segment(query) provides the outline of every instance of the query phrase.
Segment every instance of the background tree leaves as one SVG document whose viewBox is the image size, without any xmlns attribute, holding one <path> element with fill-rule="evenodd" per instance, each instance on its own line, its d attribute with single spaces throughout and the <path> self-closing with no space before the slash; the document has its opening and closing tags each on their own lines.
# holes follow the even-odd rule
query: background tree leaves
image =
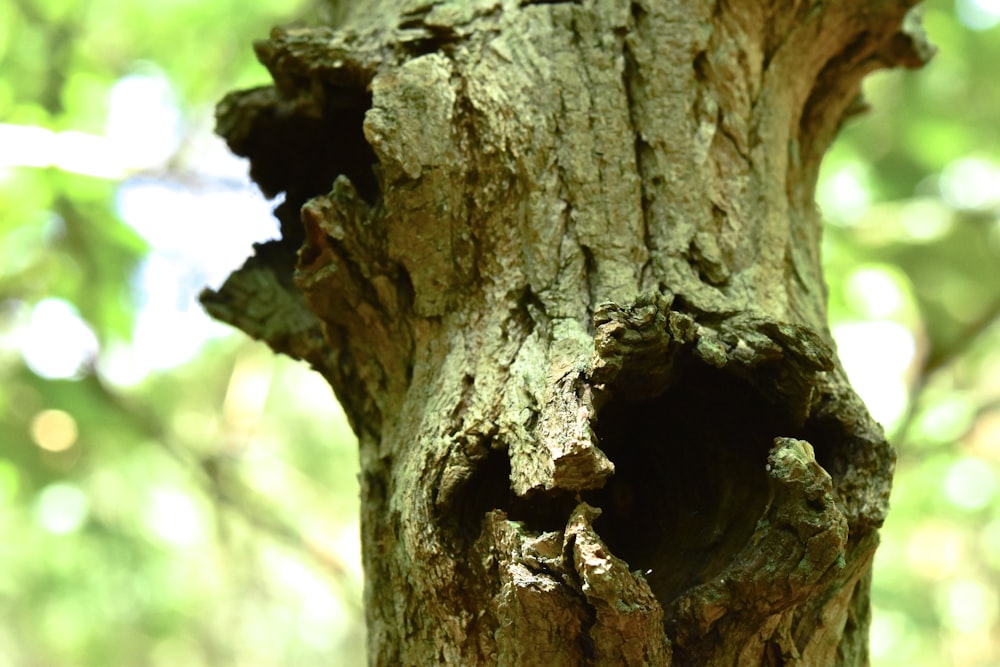
<svg viewBox="0 0 1000 667">
<path fill-rule="evenodd" d="M 0 6 L 0 539 L 0 653 L 10 665 L 189 665 L 363 663 L 355 443 L 327 386 L 310 371 L 208 321 L 194 302 L 196 292 L 239 264 L 251 243 L 277 231 L 261 199 L 210 132 L 213 105 L 231 89 L 267 83 L 266 72 L 254 61 L 251 45 L 275 24 L 316 19 L 326 10 L 303 3 L 130 3 L 17 0 Z M 818 200 L 828 222 L 825 246 L 832 326 L 852 378 L 899 448 L 895 491 L 877 560 L 873 594 L 872 652 L 874 665 L 986 665 L 1000 661 L 1000 191 L 1000 85 L 989 64 L 1000 61 L 1000 8 L 986 0 L 933 0 L 925 4 L 925 26 L 940 53 L 923 72 L 877 74 L 865 86 L 871 111 L 848 124 L 825 162 Z"/>
</svg>

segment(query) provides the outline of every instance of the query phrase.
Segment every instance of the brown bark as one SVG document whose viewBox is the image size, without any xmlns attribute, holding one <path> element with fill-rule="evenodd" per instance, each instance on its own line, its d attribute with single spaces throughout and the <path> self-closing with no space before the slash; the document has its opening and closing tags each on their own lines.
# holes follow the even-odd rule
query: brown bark
<svg viewBox="0 0 1000 667">
<path fill-rule="evenodd" d="M 256 46 L 276 85 L 231 95 L 219 107 L 219 129 L 235 152 L 251 157 L 252 174 L 268 195 L 284 192 L 281 241 L 265 245 L 218 292 L 204 295 L 209 311 L 288 354 L 310 361 L 334 386 L 360 439 L 366 607 L 371 664 L 636 665 L 866 664 L 870 565 L 887 502 L 894 454 L 837 365 L 826 321 L 819 251 L 821 221 L 812 199 L 819 162 L 843 118 L 856 108 L 861 77 L 879 67 L 922 64 L 928 49 L 905 17 L 912 1 L 730 2 L 587 0 L 576 2 L 383 0 L 356 4 L 337 28 L 278 29 Z"/>
</svg>

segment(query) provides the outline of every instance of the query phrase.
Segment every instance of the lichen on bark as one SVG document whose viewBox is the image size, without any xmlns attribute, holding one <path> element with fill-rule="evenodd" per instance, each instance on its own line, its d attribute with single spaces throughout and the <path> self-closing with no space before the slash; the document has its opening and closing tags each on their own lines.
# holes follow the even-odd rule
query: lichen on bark
<svg viewBox="0 0 1000 667">
<path fill-rule="evenodd" d="M 901 26 L 911 2 L 778 3 L 591 0 L 572 2 L 378 0 L 353 4 L 336 28 L 277 29 L 256 48 L 276 85 L 230 95 L 219 107 L 219 129 L 268 195 L 281 194 L 282 239 L 265 245 L 205 303 L 210 312 L 293 356 L 308 360 L 335 388 L 359 438 L 366 604 L 371 664 L 861 664 L 865 661 L 866 605 L 871 559 L 887 504 L 893 452 L 849 385 L 831 347 L 819 257 L 820 220 L 812 195 L 820 158 L 857 97 L 861 77 L 876 67 L 920 64 L 927 54 L 919 38 Z"/>
</svg>

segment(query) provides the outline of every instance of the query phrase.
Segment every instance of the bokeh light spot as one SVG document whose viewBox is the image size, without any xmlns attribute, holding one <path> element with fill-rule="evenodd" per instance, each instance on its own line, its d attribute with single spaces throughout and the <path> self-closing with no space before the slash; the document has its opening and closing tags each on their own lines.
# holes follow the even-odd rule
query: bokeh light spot
<svg viewBox="0 0 1000 667">
<path fill-rule="evenodd" d="M 909 397 L 905 375 L 916 354 L 916 344 L 911 331 L 895 321 L 879 321 L 847 323 L 833 327 L 833 335 L 836 341 L 840 358 L 855 389 L 865 402 L 874 418 L 890 429 L 901 417 L 906 409 Z"/>
<path fill-rule="evenodd" d="M 968 157 L 952 161 L 943 171 L 940 178 L 940 187 L 942 198 L 950 205 L 959 209 L 980 209 L 996 204 L 1000 195 L 1000 168 L 991 162 L 978 158 Z"/>
<path fill-rule="evenodd" d="M 912 632 L 911 625 L 905 614 L 888 610 L 873 606 L 872 613 L 872 621 L 870 629 L 870 648 L 872 655 L 876 659 L 891 655 L 899 655 L 903 650 Z"/>
<path fill-rule="evenodd" d="M 99 347 L 97 338 L 93 331 L 79 315 L 74 307 L 63 299 L 49 298 L 39 302 L 33 309 L 28 328 L 24 335 L 21 351 L 25 362 L 37 376 L 50 379 L 65 379 L 78 377 L 87 363 L 96 357 Z"/>
<path fill-rule="evenodd" d="M 162 486 L 152 490 L 144 517 L 146 528 L 153 537 L 172 546 L 193 546 L 203 541 L 206 536 L 205 517 L 190 495 L 178 489 Z"/>
<path fill-rule="evenodd" d="M 89 505 L 86 495 L 76 485 L 65 482 L 57 482 L 45 487 L 38 496 L 35 508 L 36 520 L 45 530 L 58 535 L 65 534 L 77 531 L 85 522 L 89 513 Z"/>
<path fill-rule="evenodd" d="M 905 278 L 898 270 L 891 267 L 878 265 L 866 265 L 854 270 L 847 279 L 846 286 L 851 303 L 863 316 L 873 319 L 886 318 L 899 312 L 906 305 Z"/>
<path fill-rule="evenodd" d="M 951 232 L 954 226 L 954 222 L 951 210 L 936 199 L 916 199 L 901 206 L 899 214 L 902 229 L 908 240 L 914 242 L 927 243 L 939 240 Z"/>
<path fill-rule="evenodd" d="M 122 153 L 124 162 L 132 168 L 150 167 L 163 163 L 173 155 L 180 144 L 181 134 L 180 114 L 170 82 L 163 73 L 152 67 L 146 67 L 151 71 L 144 74 L 131 74 L 120 79 L 110 90 L 109 111 L 106 129 L 107 136 Z"/>
<path fill-rule="evenodd" d="M 978 31 L 988 30 L 1000 24 L 1000 0 L 956 0 L 955 11 L 960 22 L 970 29 Z"/>
<path fill-rule="evenodd" d="M 968 510 L 977 510 L 988 506 L 996 495 L 997 485 L 996 473 L 985 461 L 971 457 L 966 457 L 955 462 L 949 469 L 944 481 L 944 489 L 945 495 L 950 503 L 960 508 Z"/>
<path fill-rule="evenodd" d="M 959 631 L 972 633 L 988 631 L 997 621 L 999 601 L 995 588 L 975 579 L 961 579 L 948 584 L 939 596 L 938 609 L 945 624 Z"/>
<path fill-rule="evenodd" d="M 78 436 L 78 428 L 76 420 L 66 411 L 51 409 L 40 412 L 32 419 L 29 430 L 32 438 L 36 445 L 45 450 L 53 452 L 65 451 L 74 445 Z"/>
<path fill-rule="evenodd" d="M 935 522 L 927 522 L 916 530 L 907 542 L 907 562 L 912 570 L 927 579 L 936 580 L 944 579 L 958 571 L 964 561 L 965 546 L 961 532 L 956 526 Z"/>
<path fill-rule="evenodd" d="M 817 198 L 825 217 L 837 224 L 846 225 L 855 225 L 862 213 L 870 204 L 870 180 L 864 163 L 855 161 L 845 165 L 821 183 L 817 192 Z"/>
<path fill-rule="evenodd" d="M 915 420 L 914 430 L 919 433 L 922 440 L 940 444 L 949 444 L 956 441 L 969 431 L 974 421 L 976 408 L 972 401 L 966 396 L 957 392 L 949 392 L 948 395 L 936 396 L 934 401 L 929 401 L 927 407 L 921 411 Z"/>
</svg>

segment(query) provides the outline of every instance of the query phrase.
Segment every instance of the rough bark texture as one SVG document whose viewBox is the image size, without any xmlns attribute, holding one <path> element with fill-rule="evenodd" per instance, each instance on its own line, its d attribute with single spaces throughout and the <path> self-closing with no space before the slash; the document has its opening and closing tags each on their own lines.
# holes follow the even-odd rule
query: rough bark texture
<svg viewBox="0 0 1000 667">
<path fill-rule="evenodd" d="M 856 110 L 861 77 L 879 67 L 922 64 L 928 49 L 906 15 L 912 1 L 582 0 L 578 2 L 383 0 L 353 4 L 336 28 L 277 29 L 256 48 L 276 85 L 233 94 L 219 106 L 219 130 L 236 153 L 250 157 L 253 177 L 270 196 L 283 192 L 281 240 L 264 245 L 218 292 L 204 295 L 208 310 L 282 352 L 307 360 L 333 384 L 360 439 L 363 541 L 370 656 L 372 665 L 857 665 L 866 663 L 870 564 L 887 504 L 894 453 L 848 384 L 831 348 L 819 254 L 821 222 L 812 197 L 819 163 L 843 118 Z"/>
</svg>

